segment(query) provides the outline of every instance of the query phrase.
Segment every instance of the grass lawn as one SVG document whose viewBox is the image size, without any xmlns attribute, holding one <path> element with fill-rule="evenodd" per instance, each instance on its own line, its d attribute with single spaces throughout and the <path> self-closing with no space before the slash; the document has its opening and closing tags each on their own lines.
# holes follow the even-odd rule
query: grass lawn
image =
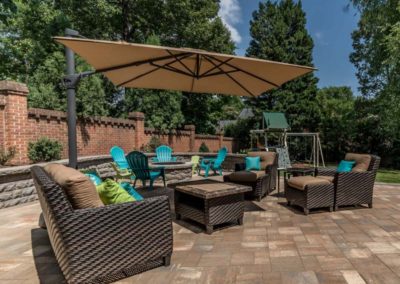
<svg viewBox="0 0 400 284">
<path fill-rule="evenodd" d="M 382 170 L 378 170 L 377 179 L 378 182 L 393 183 L 400 183 L 400 170 L 392 170 L 380 169 Z"/>
</svg>

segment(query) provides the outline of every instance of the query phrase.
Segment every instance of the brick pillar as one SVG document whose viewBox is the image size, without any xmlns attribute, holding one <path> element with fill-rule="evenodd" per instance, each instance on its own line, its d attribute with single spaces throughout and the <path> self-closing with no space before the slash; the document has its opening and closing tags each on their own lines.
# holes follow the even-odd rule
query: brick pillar
<svg viewBox="0 0 400 284">
<path fill-rule="evenodd" d="M 169 130 L 168 135 L 168 142 L 169 148 L 170 146 L 173 150 L 174 148 L 174 137 L 178 135 L 177 131 L 175 130 Z"/>
<path fill-rule="evenodd" d="M 10 147 L 15 148 L 16 154 L 14 158 L 9 162 L 10 164 L 21 165 L 29 162 L 27 155 L 28 139 L 27 140 L 28 121 L 27 96 L 29 92 L 27 86 L 24 84 L 11 81 L 0 81 L 0 132 L 2 144 L 7 151 Z"/>
<path fill-rule="evenodd" d="M 220 150 L 223 146 L 223 143 L 224 133 L 221 131 L 217 133 L 218 137 L 218 144 Z"/>
<path fill-rule="evenodd" d="M 196 151 L 195 146 L 195 125 L 185 125 L 184 128 L 185 130 L 190 131 L 189 149 L 190 152 L 194 152 Z"/>
<path fill-rule="evenodd" d="M 134 146 L 138 151 L 140 148 L 144 143 L 145 132 L 144 123 L 144 117 L 145 119 L 144 113 L 140 112 L 130 112 L 128 116 L 129 119 L 134 121 L 135 128 L 134 137 Z"/>
</svg>

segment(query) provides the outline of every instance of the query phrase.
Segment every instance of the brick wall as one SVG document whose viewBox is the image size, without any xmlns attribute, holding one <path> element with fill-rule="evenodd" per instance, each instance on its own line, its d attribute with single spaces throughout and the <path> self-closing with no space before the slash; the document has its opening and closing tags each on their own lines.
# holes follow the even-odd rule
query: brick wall
<svg viewBox="0 0 400 284">
<path fill-rule="evenodd" d="M 181 130 L 171 130 L 166 133 L 162 133 L 154 129 L 144 127 L 145 115 L 140 112 L 133 112 L 128 115 L 128 119 L 120 119 L 104 117 L 94 117 L 78 119 L 77 124 L 77 137 L 78 153 L 79 157 L 108 154 L 111 147 L 117 145 L 121 147 L 127 152 L 136 149 L 140 149 L 149 142 L 152 136 L 158 136 L 162 144 L 166 144 L 173 148 L 175 152 L 194 152 L 198 150 L 202 142 L 206 144 L 211 152 L 215 152 L 225 145 L 231 153 L 235 148 L 235 141 L 231 138 L 223 137 L 222 134 L 216 135 L 196 135 L 194 125 L 187 125 Z M 7 149 L 15 146 L 16 156 L 9 164 L 16 165 L 21 165 L 29 163 L 27 152 L 29 142 L 35 141 L 44 136 L 58 140 L 63 146 L 62 158 L 67 158 L 68 145 L 66 113 L 51 110 L 27 108 L 27 101 L 28 89 L 24 84 L 8 81 L 0 81 L 0 149 Z"/>
</svg>

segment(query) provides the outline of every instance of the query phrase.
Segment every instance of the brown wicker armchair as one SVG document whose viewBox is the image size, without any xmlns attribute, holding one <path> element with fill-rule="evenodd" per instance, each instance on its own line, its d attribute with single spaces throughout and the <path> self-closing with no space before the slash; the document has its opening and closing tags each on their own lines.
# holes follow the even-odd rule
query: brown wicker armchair
<svg viewBox="0 0 400 284">
<path fill-rule="evenodd" d="M 330 177 L 335 185 L 335 200 L 334 207 L 336 211 L 339 206 L 368 204 L 371 209 L 373 204 L 373 191 L 376 174 L 380 163 L 380 157 L 374 155 L 364 154 L 359 154 L 347 153 L 344 160 L 355 160 L 356 163 L 352 171 L 347 173 L 337 173 L 336 169 L 318 168 L 316 171 L 316 176 L 325 178 Z"/>
<path fill-rule="evenodd" d="M 164 196 L 146 199 L 139 201 L 94 208 L 82 209 L 74 209 L 68 199 L 63 189 L 53 181 L 43 168 L 34 165 L 31 170 L 51 243 L 57 260 L 68 283 L 109 283 L 163 265 L 169 265 L 173 246 L 172 225 L 168 198 Z"/>
<path fill-rule="evenodd" d="M 261 162 L 262 171 L 245 171 L 245 163 L 235 164 L 235 172 L 229 175 L 224 176 L 224 181 L 229 182 L 250 186 L 254 189 L 246 195 L 255 198 L 259 201 L 265 196 L 273 191 L 276 187 L 277 172 L 278 162 L 278 155 L 274 152 L 249 152 L 248 155 L 252 157 L 260 156 Z"/>
</svg>

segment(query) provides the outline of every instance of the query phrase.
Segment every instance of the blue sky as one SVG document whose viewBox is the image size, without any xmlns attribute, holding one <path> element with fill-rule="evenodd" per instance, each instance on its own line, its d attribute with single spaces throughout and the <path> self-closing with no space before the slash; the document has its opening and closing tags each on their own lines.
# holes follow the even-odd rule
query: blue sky
<svg viewBox="0 0 400 284">
<path fill-rule="evenodd" d="M 344 11 L 344 7 L 350 2 L 347 0 L 302 0 L 303 8 L 306 13 L 307 21 L 307 28 L 314 41 L 315 48 L 313 52 L 314 64 L 318 69 L 316 75 L 319 79 L 319 87 L 332 86 L 350 86 L 355 94 L 358 94 L 358 83 L 355 74 L 355 69 L 349 60 L 349 55 L 352 50 L 351 32 L 357 28 L 358 16 L 352 6 L 349 11 Z M 250 41 L 249 28 L 249 21 L 251 20 L 253 11 L 257 9 L 260 0 L 221 0 L 221 8 L 220 15 L 230 30 L 237 47 L 236 53 L 239 55 L 244 55 Z"/>
</svg>

